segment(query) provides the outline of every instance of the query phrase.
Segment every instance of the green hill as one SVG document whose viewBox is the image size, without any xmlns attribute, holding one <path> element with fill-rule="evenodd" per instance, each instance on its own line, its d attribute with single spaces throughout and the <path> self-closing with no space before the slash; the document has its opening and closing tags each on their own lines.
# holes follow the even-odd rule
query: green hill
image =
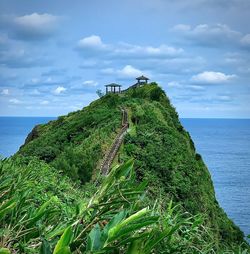
<svg viewBox="0 0 250 254">
<path fill-rule="evenodd" d="M 179 120 L 178 115 L 164 92 L 155 82 L 142 87 L 128 90 L 121 94 L 109 94 L 93 102 L 88 106 L 81 110 L 68 114 L 46 124 L 36 126 L 26 139 L 25 143 L 14 157 L 19 158 L 24 157 L 26 161 L 31 157 L 36 157 L 49 165 L 52 169 L 67 175 L 74 181 L 80 180 L 81 184 L 90 187 L 95 180 L 100 181 L 99 168 L 104 157 L 121 127 L 121 108 L 125 108 L 129 116 L 129 128 L 123 143 L 113 163 L 114 164 L 126 162 L 129 158 L 134 158 L 135 179 L 136 183 L 147 181 L 147 200 L 148 204 L 154 204 L 155 200 L 161 204 L 163 212 L 171 201 L 180 205 L 180 211 L 193 216 L 201 214 L 203 218 L 202 229 L 199 233 L 203 240 L 217 253 L 222 253 L 224 249 L 229 249 L 240 245 L 243 241 L 243 234 L 235 224 L 231 221 L 220 207 L 215 197 L 213 185 L 209 172 L 200 155 L 196 153 L 194 144 L 188 132 L 184 130 Z M 198 240 L 196 246 L 201 246 Z M 158 252 L 162 253 L 173 253 L 175 252 Z M 204 253 L 198 251 L 192 253 Z"/>
</svg>

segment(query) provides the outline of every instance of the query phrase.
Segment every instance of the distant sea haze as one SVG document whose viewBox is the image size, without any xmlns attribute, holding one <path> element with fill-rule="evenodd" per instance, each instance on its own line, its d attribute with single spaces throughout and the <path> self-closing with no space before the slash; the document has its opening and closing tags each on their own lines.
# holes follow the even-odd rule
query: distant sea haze
<svg viewBox="0 0 250 254">
<path fill-rule="evenodd" d="M 208 167 L 212 177 L 215 189 L 217 199 L 227 214 L 242 230 L 246 235 L 250 233 L 250 119 L 180 119 L 185 128 L 191 135 L 196 147 L 197 152 L 201 154 L 203 159 Z M 44 123 L 57 118 L 47 117 L 0 117 L 0 155 L 7 157 L 13 155 L 19 148 L 23 144 L 25 139 L 28 134 L 36 124 Z"/>
</svg>

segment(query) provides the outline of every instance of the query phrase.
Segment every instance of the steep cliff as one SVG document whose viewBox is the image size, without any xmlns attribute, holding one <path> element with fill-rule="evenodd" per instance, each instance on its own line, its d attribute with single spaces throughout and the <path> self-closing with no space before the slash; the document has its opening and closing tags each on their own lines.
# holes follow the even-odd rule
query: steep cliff
<svg viewBox="0 0 250 254">
<path fill-rule="evenodd" d="M 140 181 L 147 180 L 149 196 L 152 202 L 156 199 L 166 203 L 171 200 L 180 205 L 182 210 L 193 215 L 201 213 L 204 219 L 203 225 L 207 228 L 203 232 L 205 240 L 213 245 L 216 251 L 226 246 L 241 244 L 243 240 L 243 234 L 235 224 L 231 221 L 220 207 L 215 197 L 213 185 L 209 172 L 200 155 L 196 153 L 194 144 L 189 134 L 185 131 L 180 122 L 177 114 L 163 90 L 155 82 L 142 87 L 128 90 L 120 95 L 110 94 L 103 97 L 81 110 L 58 118 L 58 120 L 52 121 L 47 124 L 37 126 L 33 132 L 27 139 L 16 156 L 35 156 L 51 165 L 58 170 L 62 171 L 73 179 L 80 179 L 83 184 L 93 179 L 98 175 L 101 162 L 121 127 L 121 107 L 127 109 L 129 116 L 129 128 L 123 144 L 114 163 L 125 161 L 129 158 L 134 158 L 137 180 Z"/>
</svg>

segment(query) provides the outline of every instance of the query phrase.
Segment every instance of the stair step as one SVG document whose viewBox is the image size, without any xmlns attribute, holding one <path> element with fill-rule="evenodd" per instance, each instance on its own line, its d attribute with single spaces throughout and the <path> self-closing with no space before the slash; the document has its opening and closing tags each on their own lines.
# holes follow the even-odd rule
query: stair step
<svg viewBox="0 0 250 254">
<path fill-rule="evenodd" d="M 122 109 L 122 127 L 120 131 L 114 140 L 114 141 L 109 151 L 104 158 L 104 159 L 101 165 L 101 172 L 104 176 L 105 175 L 108 173 L 109 168 L 113 161 L 121 145 L 125 134 L 128 128 L 128 122 L 127 111 L 124 109 Z"/>
</svg>

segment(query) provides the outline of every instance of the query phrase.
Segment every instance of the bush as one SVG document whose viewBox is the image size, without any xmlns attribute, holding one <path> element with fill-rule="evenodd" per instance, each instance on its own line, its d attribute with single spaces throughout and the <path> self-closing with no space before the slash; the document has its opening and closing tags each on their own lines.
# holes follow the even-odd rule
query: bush
<svg viewBox="0 0 250 254">
<path fill-rule="evenodd" d="M 128 161 L 123 165 L 114 167 L 98 187 L 94 195 L 90 198 L 81 196 L 80 191 L 75 191 L 69 179 L 62 177 L 52 168 L 43 163 L 34 160 L 27 166 L 22 164 L 20 160 L 1 161 L 1 174 L 0 179 L 3 184 L 0 191 L 1 201 L 0 210 L 1 242 L 0 249 L 4 248 L 7 253 L 46 253 L 50 254 L 69 253 L 125 253 L 130 254 L 171 253 L 196 253 L 197 246 L 203 246 L 199 253 L 204 250 L 207 254 L 212 247 L 204 242 L 200 229 L 202 221 L 201 216 L 187 216 L 187 214 L 181 214 L 179 209 L 170 202 L 166 208 L 159 202 L 150 204 L 145 196 L 146 183 L 137 184 L 135 180 L 135 174 L 133 170 L 133 161 Z"/>
</svg>

